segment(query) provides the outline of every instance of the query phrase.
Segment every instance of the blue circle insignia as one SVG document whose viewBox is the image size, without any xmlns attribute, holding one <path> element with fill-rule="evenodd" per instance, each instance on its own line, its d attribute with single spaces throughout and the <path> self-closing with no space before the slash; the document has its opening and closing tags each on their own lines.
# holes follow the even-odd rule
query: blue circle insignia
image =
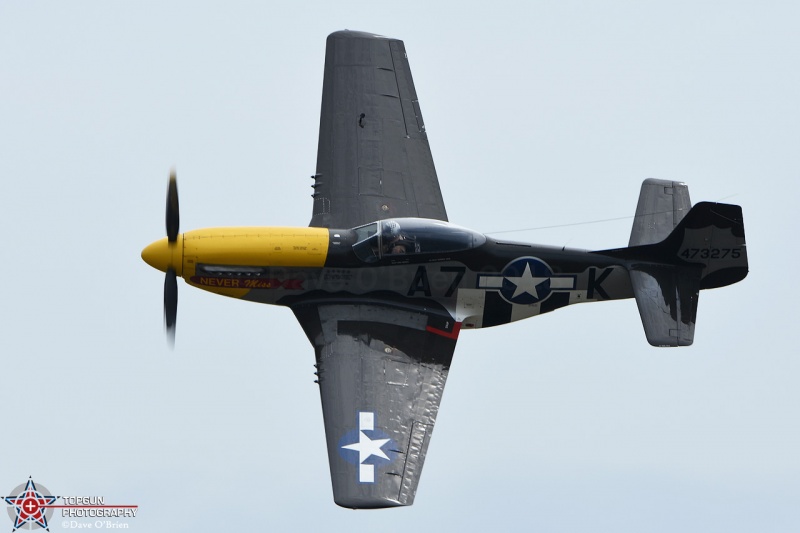
<svg viewBox="0 0 800 533">
<path fill-rule="evenodd" d="M 396 457 L 394 441 L 383 431 L 377 429 L 373 430 L 350 430 L 340 439 L 337 447 L 341 457 L 351 464 L 370 464 L 377 465 L 393 461 Z"/>
<path fill-rule="evenodd" d="M 543 301 L 551 295 L 551 281 L 552 271 L 548 265 L 539 259 L 531 257 L 523 257 L 510 262 L 503 270 L 501 274 L 503 279 L 500 291 L 503 298 L 513 304 L 528 305 Z"/>
</svg>

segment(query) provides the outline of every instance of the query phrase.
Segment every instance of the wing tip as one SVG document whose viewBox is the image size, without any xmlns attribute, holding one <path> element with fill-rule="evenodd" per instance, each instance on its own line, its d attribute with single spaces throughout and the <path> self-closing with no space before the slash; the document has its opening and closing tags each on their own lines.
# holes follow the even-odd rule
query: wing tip
<svg viewBox="0 0 800 533">
<path fill-rule="evenodd" d="M 337 506 L 349 509 L 356 510 L 382 509 L 409 506 L 413 503 L 402 503 L 396 500 L 385 498 L 374 498 L 341 497 L 333 499 Z"/>
<path fill-rule="evenodd" d="M 332 39 L 336 38 L 365 39 L 395 40 L 389 37 L 369 32 L 349 30 L 346 29 L 333 32 L 328 37 L 328 39 Z"/>
</svg>

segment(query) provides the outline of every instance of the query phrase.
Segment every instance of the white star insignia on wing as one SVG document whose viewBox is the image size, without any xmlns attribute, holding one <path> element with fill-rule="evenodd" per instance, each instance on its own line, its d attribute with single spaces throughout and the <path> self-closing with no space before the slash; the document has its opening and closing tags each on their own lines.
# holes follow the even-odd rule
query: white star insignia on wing
<svg viewBox="0 0 800 533">
<path fill-rule="evenodd" d="M 391 439 L 377 439 L 373 440 L 368 437 L 363 431 L 359 431 L 359 442 L 348 445 L 342 446 L 342 448 L 347 449 L 354 450 L 359 452 L 359 463 L 362 463 L 371 456 L 375 455 L 387 460 L 391 459 L 380 449 Z"/>
</svg>

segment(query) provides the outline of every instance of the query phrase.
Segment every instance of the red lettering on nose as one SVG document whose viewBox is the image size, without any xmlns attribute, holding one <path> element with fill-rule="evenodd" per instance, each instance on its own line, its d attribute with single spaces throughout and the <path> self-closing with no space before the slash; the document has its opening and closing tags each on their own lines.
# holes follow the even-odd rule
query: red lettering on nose
<svg viewBox="0 0 800 533">
<path fill-rule="evenodd" d="M 303 280 L 299 279 L 287 279 L 283 284 L 283 288 L 290 290 L 303 290 L 303 285 L 302 287 Z"/>
<path fill-rule="evenodd" d="M 304 280 L 298 278 L 282 280 L 277 278 L 257 279 L 243 279 L 245 280 L 216 277 L 194 276 L 190 278 L 192 282 L 200 285 L 209 286 L 231 288 L 268 289 L 304 290 Z"/>
</svg>

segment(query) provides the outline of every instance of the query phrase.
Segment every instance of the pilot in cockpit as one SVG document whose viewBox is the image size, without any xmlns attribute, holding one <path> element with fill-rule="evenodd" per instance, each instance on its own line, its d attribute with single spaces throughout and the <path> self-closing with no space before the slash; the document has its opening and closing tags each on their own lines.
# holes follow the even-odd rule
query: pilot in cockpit
<svg viewBox="0 0 800 533">
<path fill-rule="evenodd" d="M 400 225 L 396 220 L 384 221 L 382 234 L 384 246 L 384 255 L 396 255 L 409 253 L 414 251 L 415 249 L 413 240 L 402 234 Z"/>
</svg>

